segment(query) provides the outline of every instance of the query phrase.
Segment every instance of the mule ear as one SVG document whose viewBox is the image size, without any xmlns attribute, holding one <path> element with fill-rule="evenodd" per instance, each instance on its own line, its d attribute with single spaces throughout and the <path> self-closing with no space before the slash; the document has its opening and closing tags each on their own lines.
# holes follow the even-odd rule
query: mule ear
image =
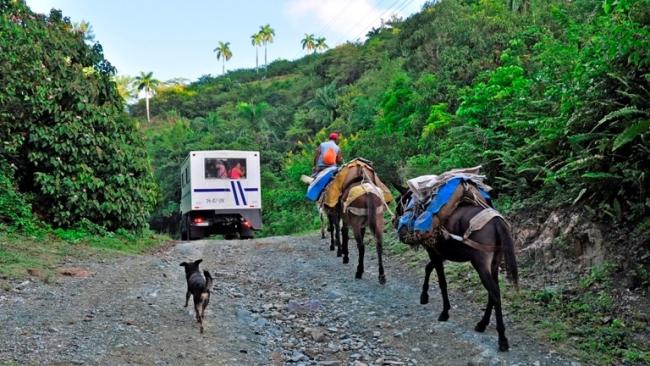
<svg viewBox="0 0 650 366">
<path fill-rule="evenodd" d="M 393 187 L 402 195 L 406 194 L 408 191 L 409 190 L 408 187 L 406 187 L 393 183 Z"/>
<path fill-rule="evenodd" d="M 182 262 L 181 264 L 180 262 L 180 266 L 186 267 L 188 264 L 186 262 Z"/>
</svg>

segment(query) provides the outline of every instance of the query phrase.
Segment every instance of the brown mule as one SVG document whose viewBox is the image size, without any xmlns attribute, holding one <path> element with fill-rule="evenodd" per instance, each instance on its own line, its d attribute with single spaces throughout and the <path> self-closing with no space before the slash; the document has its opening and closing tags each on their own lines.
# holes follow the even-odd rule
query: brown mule
<svg viewBox="0 0 650 366">
<path fill-rule="evenodd" d="M 480 280 L 488 292 L 488 300 L 484 315 L 475 327 L 476 331 L 483 332 L 490 321 L 492 310 L 495 310 L 499 350 L 506 351 L 510 348 L 505 333 L 505 327 L 503 321 L 500 290 L 498 279 L 498 270 L 500 259 L 504 256 L 506 269 L 509 278 L 518 289 L 518 275 L 513 240 L 508 225 L 501 218 L 494 218 L 479 230 L 473 232 L 469 237 L 474 247 L 438 233 L 435 247 L 424 246 L 431 261 L 425 266 L 425 277 L 420 300 L 421 304 L 427 304 L 429 300 L 428 292 L 431 273 L 435 268 L 443 302 L 443 309 L 438 318 L 439 321 L 446 321 L 449 317 L 450 305 L 447 292 L 447 284 L 444 272 L 444 260 L 450 260 L 456 262 L 470 262 L 474 269 L 478 272 Z M 470 224 L 470 220 L 484 208 L 471 205 L 461 204 L 443 224 L 446 230 L 450 233 L 458 235 L 465 233 Z M 396 215 L 398 219 L 404 212 L 404 208 L 413 192 L 403 189 L 399 189 L 402 194 L 397 201 Z M 396 229 L 398 220 L 394 220 L 393 224 Z"/>
</svg>

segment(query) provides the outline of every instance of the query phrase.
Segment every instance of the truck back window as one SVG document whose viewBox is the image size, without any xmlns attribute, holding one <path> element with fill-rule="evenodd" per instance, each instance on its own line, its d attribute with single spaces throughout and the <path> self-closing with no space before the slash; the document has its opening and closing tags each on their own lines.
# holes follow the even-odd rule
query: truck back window
<svg viewBox="0 0 650 366">
<path fill-rule="evenodd" d="M 247 170 L 246 169 L 246 159 L 234 158 L 204 158 L 205 174 L 205 179 L 246 179 Z"/>
</svg>

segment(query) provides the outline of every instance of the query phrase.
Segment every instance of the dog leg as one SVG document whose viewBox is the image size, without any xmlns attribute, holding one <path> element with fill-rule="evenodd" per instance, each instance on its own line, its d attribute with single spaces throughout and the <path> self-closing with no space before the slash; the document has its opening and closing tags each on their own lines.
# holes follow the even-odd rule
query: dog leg
<svg viewBox="0 0 650 366">
<path fill-rule="evenodd" d="M 186 293 L 186 301 L 184 307 L 188 307 L 189 297 L 190 299 L 190 292 L 188 288 L 188 291 Z"/>
</svg>

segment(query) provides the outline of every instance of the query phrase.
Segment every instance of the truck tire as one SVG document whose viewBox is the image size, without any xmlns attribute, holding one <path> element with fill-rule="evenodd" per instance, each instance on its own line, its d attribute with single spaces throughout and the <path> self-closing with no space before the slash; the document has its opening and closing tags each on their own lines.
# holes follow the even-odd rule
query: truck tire
<svg viewBox="0 0 650 366">
<path fill-rule="evenodd" d="M 251 229 L 241 228 L 239 233 L 240 239 L 254 239 L 254 231 Z"/>
<path fill-rule="evenodd" d="M 189 233 L 189 222 L 188 217 L 187 215 L 183 215 L 181 219 L 180 228 L 180 230 L 181 240 L 185 241 L 190 240 Z"/>
</svg>

